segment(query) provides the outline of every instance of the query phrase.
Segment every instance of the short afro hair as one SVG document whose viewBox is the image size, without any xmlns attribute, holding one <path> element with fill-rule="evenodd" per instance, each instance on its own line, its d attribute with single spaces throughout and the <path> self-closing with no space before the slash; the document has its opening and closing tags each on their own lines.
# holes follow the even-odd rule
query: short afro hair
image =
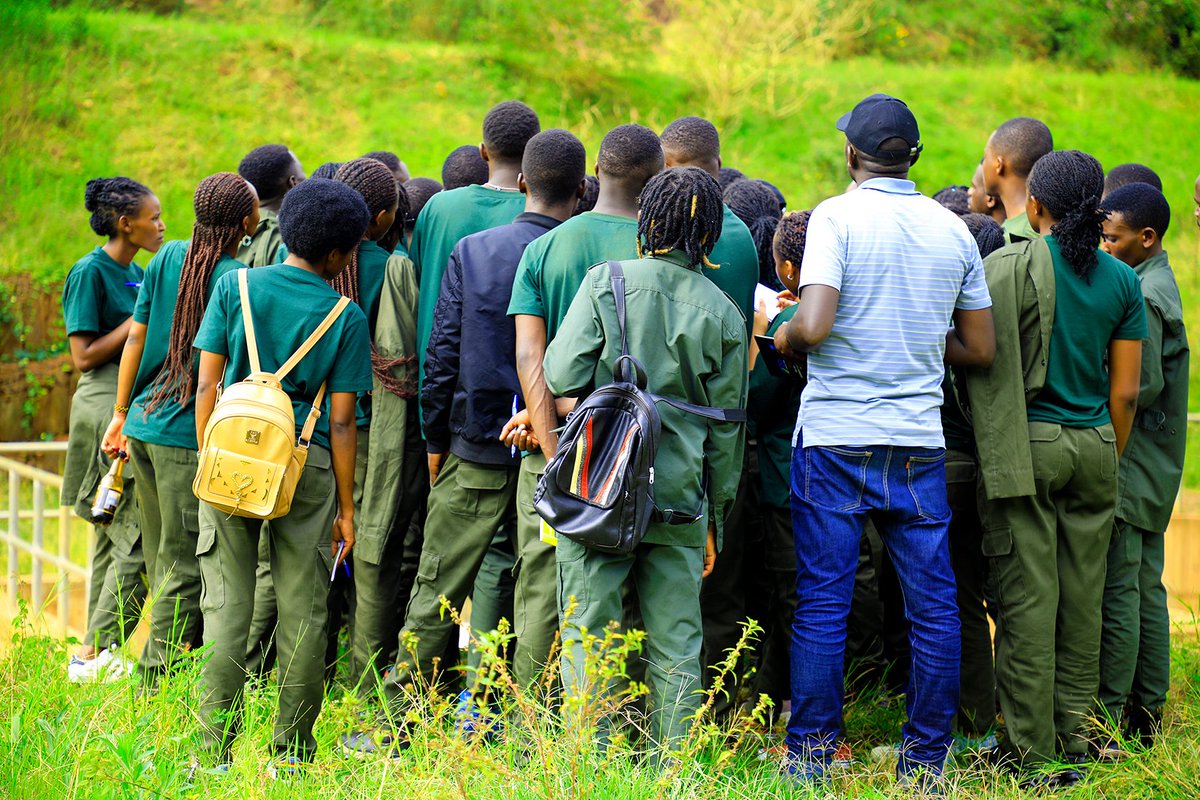
<svg viewBox="0 0 1200 800">
<path fill-rule="evenodd" d="M 1151 186 L 1161 192 L 1163 187 L 1161 179 L 1157 173 L 1149 167 L 1138 163 L 1127 163 L 1113 167 L 1106 175 L 1104 185 L 1104 195 L 1108 194 L 1123 186 L 1134 183 L 1143 183 Z"/>
<path fill-rule="evenodd" d="M 483 159 L 476 145 L 464 145 L 454 149 L 445 159 L 442 169 L 442 180 L 445 190 L 451 190 L 470 185 L 480 185 L 488 182 L 489 176 L 487 163 Z"/>
<path fill-rule="evenodd" d="M 976 242 L 981 258 L 985 258 L 993 252 L 1005 246 L 1004 229 L 989 215 L 977 213 L 968 213 L 960 216 Z"/>
<path fill-rule="evenodd" d="M 597 159 L 598 170 L 603 174 L 619 180 L 629 180 L 642 185 L 665 167 L 661 140 L 653 130 L 639 124 L 622 124 L 610 130 L 602 140 Z"/>
<path fill-rule="evenodd" d="M 941 205 L 959 216 L 970 213 L 968 187 L 960 185 L 952 185 L 944 188 L 935 193 L 932 198 Z"/>
<path fill-rule="evenodd" d="M 1120 214 L 1125 225 L 1130 228 L 1136 230 L 1147 228 L 1154 230 L 1160 239 L 1165 235 L 1170 223 L 1170 206 L 1162 191 L 1150 184 L 1143 182 L 1132 182 L 1113 190 L 1101 203 L 1101 209 L 1109 214 Z"/>
<path fill-rule="evenodd" d="M 398 182 L 402 183 L 408 180 L 406 167 L 401 160 L 394 152 L 380 150 L 378 151 L 372 151 L 363 155 L 362 158 L 372 158 L 384 164 L 393 174 L 396 178 Z M 401 175 L 407 176 L 401 179 Z"/>
<path fill-rule="evenodd" d="M 721 167 L 718 171 L 718 183 L 723 193 L 731 185 L 736 182 L 747 179 L 747 176 L 741 171 L 731 167 Z"/>
<path fill-rule="evenodd" d="M 288 179 L 294 163 L 298 163 L 295 156 L 287 146 L 280 144 L 268 144 L 253 148 L 241 161 L 238 166 L 237 173 L 254 187 L 262 200 L 266 201 L 281 197 L 288 191 Z"/>
<path fill-rule="evenodd" d="M 531 107 L 520 101 L 510 100 L 499 103 L 488 111 L 483 123 L 483 142 L 487 149 L 490 157 L 500 161 L 511 162 L 519 162 L 522 157 L 528 141 L 541 130 L 538 116 Z"/>
<path fill-rule="evenodd" d="M 593 175 L 588 175 L 585 177 L 586 185 L 584 195 L 580 197 L 573 215 L 578 215 L 594 209 L 598 200 L 599 192 L 599 181 L 597 177 Z"/>
<path fill-rule="evenodd" d="M 720 157 L 720 137 L 714 124 L 706 119 L 695 116 L 686 116 L 671 122 L 664 130 L 661 137 L 664 148 L 673 152 L 686 164 L 692 164 L 709 161 L 717 161 Z"/>
<path fill-rule="evenodd" d="M 529 140 L 524 152 L 521 169 L 527 189 L 531 196 L 548 203 L 561 203 L 576 197 L 586 172 L 586 149 L 576 136 L 564 129 L 550 129 L 537 134 Z"/>
<path fill-rule="evenodd" d="M 431 197 L 443 190 L 443 185 L 434 179 L 423 177 L 415 177 L 406 182 L 403 188 L 408 200 L 408 208 L 405 223 L 410 226 L 414 224 L 419 214 Z"/>
<path fill-rule="evenodd" d="M 346 184 L 328 179 L 312 178 L 299 184 L 285 196 L 279 212 L 280 233 L 288 251 L 311 263 L 320 261 L 336 250 L 343 253 L 350 253 L 364 237 L 370 221 L 370 213 L 361 194 Z"/>
<path fill-rule="evenodd" d="M 997 128 L 990 138 L 990 144 L 994 153 L 1005 158 L 1015 174 L 1022 179 L 1027 178 L 1036 162 L 1054 149 L 1053 138 L 1050 129 L 1042 121 L 1027 117 L 1018 117 L 1005 122 Z"/>
<path fill-rule="evenodd" d="M 339 169 L 343 166 L 345 162 L 325 162 L 313 171 L 311 178 L 334 179 Z"/>
</svg>

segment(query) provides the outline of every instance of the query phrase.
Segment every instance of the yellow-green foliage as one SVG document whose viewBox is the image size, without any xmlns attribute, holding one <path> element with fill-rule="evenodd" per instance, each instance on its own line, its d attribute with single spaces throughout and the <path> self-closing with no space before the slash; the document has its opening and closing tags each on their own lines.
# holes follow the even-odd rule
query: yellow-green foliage
<svg viewBox="0 0 1200 800">
<path fill-rule="evenodd" d="M 29 272 L 54 291 L 70 264 L 95 243 L 82 204 L 83 183 L 98 175 L 128 174 L 150 185 L 162 198 L 169 237 L 186 237 L 191 226 L 191 191 L 205 174 L 234 168 L 243 153 L 260 143 L 281 141 L 293 146 L 307 169 L 383 147 L 398 152 L 415 175 L 439 176 L 442 159 L 456 146 L 479 141 L 481 117 L 491 103 L 516 96 L 537 107 L 545 127 L 564 126 L 578 133 L 593 154 L 607 128 L 629 120 L 660 128 L 683 113 L 710 116 L 722 130 L 724 163 L 779 185 L 792 208 L 810 207 L 845 186 L 841 135 L 832 127 L 835 118 L 868 92 L 887 91 L 908 100 L 920 120 L 926 149 L 912 175 L 925 192 L 969 182 L 989 131 L 1011 115 L 1034 115 L 1050 124 L 1058 146 L 1085 149 L 1110 166 L 1127 160 L 1148 163 L 1162 175 L 1175 218 L 1166 242 L 1180 279 L 1191 329 L 1198 331 L 1200 237 L 1192 221 L 1192 185 L 1200 166 L 1197 132 L 1200 83 L 1143 69 L 1150 61 L 1130 58 L 1117 73 L 1093 73 L 1009 50 L 932 51 L 938 62 L 843 55 L 856 52 L 896 52 L 875 42 L 882 24 L 913 23 L 910 36 L 930 41 L 940 23 L 952 30 L 982 30 L 991 12 L 937 0 L 913 4 L 912 12 L 882 0 L 794 3 L 779 0 L 600 0 L 584 4 L 485 0 L 228 0 L 105 0 L 106 7 L 180 11 L 166 16 L 72 6 L 52 11 L 47 0 L 11 0 L 0 5 L 0 193 L 0 276 Z"/>
</svg>

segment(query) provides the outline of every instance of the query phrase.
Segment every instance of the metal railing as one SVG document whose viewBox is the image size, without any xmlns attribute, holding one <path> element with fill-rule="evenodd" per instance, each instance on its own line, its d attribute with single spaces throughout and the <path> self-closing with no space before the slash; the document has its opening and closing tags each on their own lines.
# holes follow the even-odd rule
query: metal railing
<svg viewBox="0 0 1200 800">
<path fill-rule="evenodd" d="M 14 456 L 65 454 L 67 442 L 0 442 L 0 470 L 8 474 L 8 503 L 4 515 L 8 523 L 0 532 L 0 539 L 7 553 L 7 574 L 5 604 L 10 615 L 15 614 L 22 598 L 27 599 L 32 613 L 41 616 L 52 630 L 71 636 L 82 636 L 83 630 L 73 622 L 73 589 L 81 586 L 80 601 L 86 610 L 87 585 L 90 579 L 91 542 L 89 537 L 87 560 L 82 565 L 71 559 L 72 511 L 59 503 L 47 510 L 47 489 L 61 491 L 63 479 L 60 474 L 28 464 Z M 27 577 L 21 574 L 21 553 L 29 554 L 29 572 Z M 58 576 L 51 587 L 46 586 L 46 568 L 51 568 Z M 31 488 L 28 507 L 24 508 L 22 486 L 28 482 Z M 57 523 L 57 531 L 51 533 L 49 547 L 47 540 L 47 522 Z M 28 596 L 21 589 L 28 582 Z"/>
</svg>

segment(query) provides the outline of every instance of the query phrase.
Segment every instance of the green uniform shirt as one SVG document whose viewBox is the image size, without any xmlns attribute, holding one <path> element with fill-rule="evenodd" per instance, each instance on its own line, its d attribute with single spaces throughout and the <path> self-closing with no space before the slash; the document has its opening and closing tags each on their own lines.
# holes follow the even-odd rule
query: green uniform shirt
<svg viewBox="0 0 1200 800">
<path fill-rule="evenodd" d="M 91 333 L 102 336 L 116 329 L 132 315 L 144 271 L 135 263 L 125 266 L 116 262 L 102 247 L 98 246 L 72 266 L 65 281 L 62 296 L 62 308 L 67 336 L 79 333 Z M 113 361 L 119 360 L 119 354 Z"/>
<path fill-rule="evenodd" d="M 703 271 L 718 287 L 732 298 L 744 317 L 748 335 L 752 328 L 754 309 L 754 295 L 759 275 L 759 263 L 757 249 L 747 227 L 728 206 L 724 206 L 722 232 L 708 260 L 720 268 L 713 269 L 704 266 Z"/>
<path fill-rule="evenodd" d="M 1068 427 L 1093 428 L 1109 423 L 1109 380 L 1105 360 L 1110 339 L 1140 340 L 1147 336 L 1147 328 L 1144 305 L 1136 273 L 1122 262 L 1102 251 L 1097 251 L 1098 262 L 1086 280 L 1078 276 L 1062 256 L 1056 237 L 1046 236 L 1053 261 L 1056 287 L 1055 314 L 1050 341 L 1046 380 L 1041 392 L 1028 405 L 1028 420 L 1057 423 Z"/>
<path fill-rule="evenodd" d="M 1041 234 L 1033 229 L 1027 214 L 1023 213 L 1016 217 L 1008 219 L 1002 224 L 1006 244 L 1010 244 L 1016 241 L 1031 241 L 1040 238 Z"/>
<path fill-rule="evenodd" d="M 1141 279 L 1141 291 L 1145 301 L 1148 335 L 1144 341 L 1137 415 L 1128 441 L 1119 463 L 1118 518 L 1145 530 L 1157 533 L 1166 531 L 1180 484 L 1185 459 L 1189 374 L 1189 347 L 1183 320 L 1181 296 L 1165 252 L 1146 260 L 1134 269 Z"/>
<path fill-rule="evenodd" d="M 289 252 L 282 240 L 276 213 L 266 209 L 260 209 L 260 220 L 250 244 L 239 247 L 237 260 L 248 267 L 257 267 L 283 263 Z"/>
<path fill-rule="evenodd" d="M 961 408 L 957 390 L 951 370 L 947 368 L 942 382 L 943 402 L 941 409 L 941 421 L 946 449 L 970 453 L 974 450 L 973 431 Z"/>
<path fill-rule="evenodd" d="M 451 252 L 459 240 L 468 235 L 512 222 L 517 215 L 524 211 L 526 196 L 516 191 L 502 191 L 478 185 L 471 185 L 434 194 L 421 211 L 416 221 L 409 249 L 414 264 L 419 285 L 418 326 L 418 351 L 421 381 L 423 382 L 426 352 L 443 275 Z"/>
<path fill-rule="evenodd" d="M 390 254 L 375 241 L 365 240 L 360 244 L 358 256 L 358 276 L 359 306 L 366 315 L 371 338 L 374 339 L 386 269 Z M 356 405 L 356 420 L 358 428 L 368 428 L 371 422 L 371 406 L 372 398 L 370 394 L 359 395 Z"/>
<path fill-rule="evenodd" d="M 798 379 L 772 376 L 761 353 L 750 375 L 748 412 L 757 438 L 761 502 L 769 506 L 786 509 L 790 507 L 790 471 L 792 452 L 792 437 L 798 414 L 803 383 Z M 797 306 L 791 305 L 779 312 L 767 330 L 771 336 L 796 313 Z"/>
<path fill-rule="evenodd" d="M 163 402 L 150 414 L 146 414 L 146 404 L 151 393 L 149 389 L 159 374 L 167 356 L 171 330 L 180 289 L 180 276 L 189 245 L 185 239 L 166 243 L 148 264 L 133 314 L 134 321 L 147 326 L 143 352 L 134 383 L 132 399 L 124 431 L 129 436 L 147 443 L 193 450 L 197 448 L 195 421 L 195 396 L 189 396 L 183 404 L 170 400 Z M 213 289 L 221 276 L 242 266 L 238 261 L 223 254 L 212 271 L 206 292 L 206 302 L 212 295 Z"/>
<path fill-rule="evenodd" d="M 283 264 L 248 270 L 248 288 L 261 369 L 272 372 L 278 369 L 307 339 L 341 297 L 321 277 L 301 268 Z M 283 390 L 291 397 L 298 435 L 321 383 L 327 381 L 327 394 L 311 442 L 329 448 L 329 394 L 341 392 L 366 392 L 372 388 L 369 332 L 365 315 L 353 302 L 346 307 L 327 333 L 282 381 Z M 226 387 L 249 376 L 251 370 L 245 338 L 237 273 L 228 273 L 217 281 L 194 344 L 196 348 L 228 357 L 223 383 Z"/>
<path fill-rule="evenodd" d="M 747 339 L 744 322 L 736 306 L 677 251 L 660 257 L 622 262 L 626 280 L 628 349 L 647 369 L 649 391 L 706 406 L 744 409 L 748 392 Z M 655 461 L 655 502 L 659 508 L 691 513 L 705 508 L 702 479 L 707 461 L 709 516 L 720 536 L 734 500 L 741 475 L 745 425 L 714 422 L 659 403 L 662 433 Z M 547 349 L 544 364 L 546 383 L 556 396 L 586 396 L 594 387 L 612 382 L 613 365 L 620 352 L 620 337 L 607 263 L 601 263 L 590 269 L 556 336 Z M 707 530 L 704 519 L 690 525 L 651 524 L 645 538 L 647 543 L 703 547 Z"/>
<path fill-rule="evenodd" d="M 518 266 L 508 312 L 511 317 L 520 314 L 542 317 L 545 321 L 548 343 L 553 340 L 590 267 L 603 261 L 636 259 L 637 219 L 598 213 L 589 211 L 569 219 L 529 244 L 523 254 Z"/>
</svg>

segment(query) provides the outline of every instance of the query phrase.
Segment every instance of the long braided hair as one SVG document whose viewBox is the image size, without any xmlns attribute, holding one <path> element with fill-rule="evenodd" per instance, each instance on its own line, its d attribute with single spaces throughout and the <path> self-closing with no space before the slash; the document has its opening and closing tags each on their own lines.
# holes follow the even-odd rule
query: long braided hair
<svg viewBox="0 0 1200 800">
<path fill-rule="evenodd" d="M 226 251 L 230 249 L 245 235 L 243 220 L 254 212 L 257 201 L 255 191 L 247 181 L 236 173 L 222 172 L 207 177 L 198 185 L 194 195 L 195 226 L 180 273 L 179 292 L 172 322 L 167 353 L 163 366 L 152 387 L 146 406 L 147 414 L 170 400 L 183 404 L 194 392 L 195 384 L 193 344 L 207 304 L 208 290 L 214 268 Z"/>
<path fill-rule="evenodd" d="M 759 282 L 778 291 L 783 288 L 775 273 L 772 245 L 776 229 L 782 216 L 778 196 L 764 184 L 751 180 L 739 180 L 729 185 L 724 192 L 724 201 L 734 213 L 748 228 L 756 248 L 760 268 Z"/>
<path fill-rule="evenodd" d="M 707 259 L 721 234 L 724 210 L 719 185 L 707 172 L 693 166 L 663 170 L 648 181 L 640 195 L 637 237 L 638 258 L 665 254 L 677 249 L 685 252 L 690 266 L 701 265 L 717 268 Z"/>
<path fill-rule="evenodd" d="M 1107 215 L 1098 207 L 1103 191 L 1104 173 L 1099 161 L 1089 154 L 1075 150 L 1052 151 L 1039 159 L 1030 172 L 1027 185 L 1030 196 L 1036 198 L 1056 222 L 1051 228 L 1064 258 L 1072 267 L 1075 273 L 1086 280 L 1097 263 L 1097 252 L 1102 232 L 1102 223 Z"/>
<path fill-rule="evenodd" d="M 89 224 L 96 234 L 113 238 L 117 236 L 117 223 L 122 216 L 135 217 L 144 198 L 153 194 L 148 187 L 128 177 L 118 176 L 111 178 L 97 178 L 88 181 L 85 190 L 85 209 L 91 213 Z"/>
<path fill-rule="evenodd" d="M 380 212 L 389 210 L 397 206 L 399 193 L 394 176 L 385 164 L 375 159 L 363 157 L 345 163 L 337 171 L 334 180 L 344 183 L 360 193 L 365 201 L 373 222 Z M 358 248 L 356 247 L 346 268 L 330 281 L 333 288 L 356 303 L 360 301 L 358 281 Z"/>
<path fill-rule="evenodd" d="M 381 211 L 397 208 L 397 219 L 402 220 L 407 212 L 407 196 L 401 192 L 393 174 L 384 163 L 372 158 L 362 157 L 346 163 L 339 168 L 334 179 L 353 188 L 363 196 L 373 221 Z M 416 363 L 416 355 L 404 356 L 398 359 L 386 359 L 372 343 L 371 350 L 372 369 L 381 386 L 387 391 L 401 398 L 411 398 L 417 396 L 413 379 L 399 381 L 392 373 L 392 369 L 398 366 L 407 366 Z M 358 259 L 359 251 L 356 247 L 349 264 L 330 282 L 333 288 L 356 303 L 361 302 L 358 279 Z M 403 197 L 404 209 L 399 207 Z"/>
</svg>

